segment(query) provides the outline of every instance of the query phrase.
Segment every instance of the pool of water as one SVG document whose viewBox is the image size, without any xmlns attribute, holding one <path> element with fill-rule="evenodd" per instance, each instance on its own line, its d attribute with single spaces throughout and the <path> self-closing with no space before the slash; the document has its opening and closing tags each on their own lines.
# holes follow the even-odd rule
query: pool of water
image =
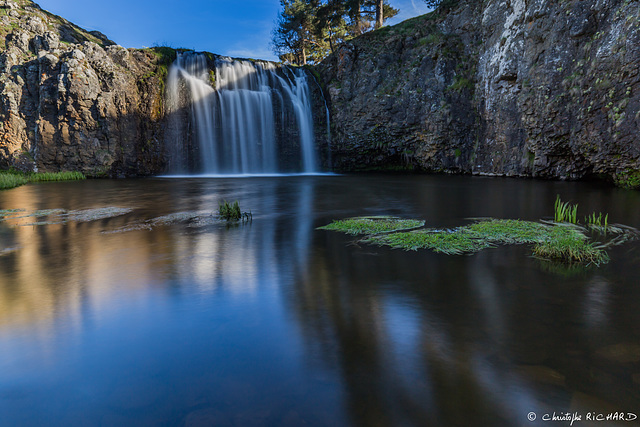
<svg viewBox="0 0 640 427">
<path fill-rule="evenodd" d="M 0 426 L 96 425 L 113 426 L 167 425 L 274 426 L 497 426 L 548 425 L 545 415 L 578 414 L 640 413 L 640 244 L 636 241 L 612 249 L 608 265 L 586 269 L 566 268 L 534 259 L 526 245 L 497 247 L 469 256 L 449 256 L 428 251 L 408 252 L 358 243 L 354 237 L 315 228 L 349 216 L 386 214 L 426 220 L 430 227 L 451 227 L 466 224 L 471 216 L 537 220 L 552 215 L 555 196 L 579 204 L 579 213 L 609 212 L 609 220 L 640 228 L 640 193 L 595 184 L 452 176 L 353 175 L 327 176 L 112 180 L 32 184 L 0 193 L 0 209 L 23 209 L 22 214 L 45 209 L 82 210 L 109 207 L 129 209 L 124 214 L 91 220 L 49 221 L 15 213 L 0 222 Z M 158 217 L 190 211 L 208 217 L 222 200 L 238 201 L 243 210 L 252 212 L 252 222 L 229 225 L 215 221 L 152 222 Z"/>
</svg>

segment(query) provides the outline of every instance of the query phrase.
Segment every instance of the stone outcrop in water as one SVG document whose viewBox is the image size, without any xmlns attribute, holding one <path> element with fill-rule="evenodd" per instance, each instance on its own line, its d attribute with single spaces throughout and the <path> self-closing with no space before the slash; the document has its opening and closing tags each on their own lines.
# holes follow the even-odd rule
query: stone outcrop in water
<svg viewBox="0 0 640 427">
<path fill-rule="evenodd" d="M 29 0 L 2 0 L 0 7 L 0 167 L 14 167 L 25 170 L 77 170 L 89 175 L 125 175 L 148 174 L 162 169 L 164 160 L 162 148 L 163 88 L 163 64 L 167 62 L 157 51 L 126 49 L 116 45 L 99 32 L 87 32 L 63 19 L 41 9 Z"/>
<path fill-rule="evenodd" d="M 340 170 L 387 169 L 391 168 L 498 175 L 572 179 L 599 176 L 624 184 L 639 180 L 640 158 L 640 6 L 638 2 L 615 0 L 572 0 L 560 2 L 512 0 L 464 3 L 448 13 L 432 13 L 368 34 L 344 45 L 318 68 L 330 104 L 333 134 L 333 162 Z"/>
</svg>

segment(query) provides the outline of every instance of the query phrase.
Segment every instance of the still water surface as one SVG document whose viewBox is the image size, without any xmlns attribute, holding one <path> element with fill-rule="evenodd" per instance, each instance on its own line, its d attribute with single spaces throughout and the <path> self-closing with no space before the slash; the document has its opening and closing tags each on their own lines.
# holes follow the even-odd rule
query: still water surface
<svg viewBox="0 0 640 427">
<path fill-rule="evenodd" d="M 210 426 L 491 426 L 550 425 L 540 419 L 545 413 L 640 412 L 640 244 L 633 242 L 612 250 L 609 265 L 584 271 L 557 268 L 530 257 L 530 248 L 523 246 L 498 247 L 470 256 L 449 256 L 426 251 L 410 252 L 353 244 L 353 237 L 314 229 L 335 219 L 360 215 L 386 214 L 425 219 L 430 227 L 451 227 L 465 223 L 465 218 L 487 216 L 536 220 L 551 215 L 555 196 L 580 204 L 581 214 L 605 210 L 611 220 L 640 228 L 640 193 L 591 184 L 462 177 L 360 175 L 356 176 L 223 179 L 155 179 L 33 184 L 0 193 L 0 209 L 85 209 L 111 206 L 134 209 L 128 214 L 96 221 L 24 226 L 26 219 L 0 221 L 0 426 Z M 177 223 L 126 232 L 122 228 L 168 214 L 187 211 L 214 212 L 222 199 L 239 200 L 241 208 L 253 212 L 253 222 L 243 225 Z M 536 422 L 527 421 L 530 411 L 537 415 Z"/>
</svg>

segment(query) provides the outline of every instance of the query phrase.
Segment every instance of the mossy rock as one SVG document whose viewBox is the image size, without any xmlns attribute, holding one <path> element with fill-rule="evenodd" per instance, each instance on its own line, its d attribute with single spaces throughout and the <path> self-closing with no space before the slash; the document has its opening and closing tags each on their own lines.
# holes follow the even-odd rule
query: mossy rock
<svg viewBox="0 0 640 427">
<path fill-rule="evenodd" d="M 632 169 L 628 169 L 623 172 L 616 175 L 614 181 L 617 186 L 628 189 L 640 189 L 640 170 Z"/>
</svg>

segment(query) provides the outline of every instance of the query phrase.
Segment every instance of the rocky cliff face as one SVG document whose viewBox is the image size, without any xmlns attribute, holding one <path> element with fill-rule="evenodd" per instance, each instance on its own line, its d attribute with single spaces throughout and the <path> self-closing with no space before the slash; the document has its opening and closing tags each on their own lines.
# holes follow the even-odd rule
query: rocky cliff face
<svg viewBox="0 0 640 427">
<path fill-rule="evenodd" d="M 640 184 L 640 75 L 640 6 L 638 2 L 615 0 L 567 0 L 556 2 L 541 0 L 490 0 L 482 2 L 461 2 L 454 10 L 429 14 L 371 33 L 344 45 L 318 68 L 331 110 L 333 159 L 335 166 L 343 170 L 406 168 L 434 171 L 573 179 L 595 176 L 611 179 L 623 185 Z"/>
<path fill-rule="evenodd" d="M 456 8 L 419 17 L 363 36 L 344 45 L 314 71 L 310 86 L 315 95 L 315 134 L 322 151 L 330 143 L 331 154 L 323 157 L 325 165 L 341 170 L 393 169 L 570 179 L 598 176 L 628 186 L 640 186 L 640 4 L 632 0 L 564 0 L 557 3 L 543 0 L 461 0 Z M 176 55 L 171 49 L 124 49 L 97 32 L 88 32 L 43 10 L 29 0 L 0 0 L 0 168 L 13 167 L 28 170 L 80 170 L 89 175 L 125 176 L 153 174 L 164 170 L 167 160 L 163 142 L 173 120 L 165 115 L 164 88 L 167 68 Z M 327 139 L 325 99 L 330 111 L 332 136 Z M 187 113 L 176 112 L 177 119 Z"/>
<path fill-rule="evenodd" d="M 25 170 L 78 170 L 90 175 L 120 176 L 152 173 L 162 169 L 164 158 L 162 148 L 164 104 L 163 97 L 164 77 L 168 60 L 161 51 L 125 49 L 116 45 L 98 32 L 87 32 L 61 18 L 42 10 L 29 0 L 1 0 L 0 5 L 0 167 L 14 167 Z"/>
</svg>

